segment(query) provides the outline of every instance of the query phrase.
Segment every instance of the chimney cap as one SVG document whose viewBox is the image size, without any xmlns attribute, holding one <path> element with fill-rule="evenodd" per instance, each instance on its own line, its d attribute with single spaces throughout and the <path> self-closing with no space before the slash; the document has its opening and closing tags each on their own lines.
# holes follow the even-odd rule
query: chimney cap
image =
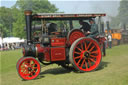
<svg viewBox="0 0 128 85">
<path fill-rule="evenodd" d="M 32 11 L 30 10 L 25 10 L 24 13 L 26 15 L 31 15 L 32 13 Z"/>
</svg>

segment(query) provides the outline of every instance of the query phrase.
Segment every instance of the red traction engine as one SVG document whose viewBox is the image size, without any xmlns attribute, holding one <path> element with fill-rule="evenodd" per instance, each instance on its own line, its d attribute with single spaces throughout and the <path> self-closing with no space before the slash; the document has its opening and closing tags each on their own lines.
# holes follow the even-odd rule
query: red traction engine
<svg viewBox="0 0 128 85">
<path fill-rule="evenodd" d="M 105 14 L 43 14 L 41 13 L 32 15 L 32 11 L 25 11 L 26 23 L 26 27 L 27 41 L 28 42 L 23 45 L 23 56 L 17 63 L 16 67 L 19 75 L 22 79 L 27 80 L 35 79 L 40 73 L 41 69 L 40 63 L 44 64 L 45 65 L 53 64 L 54 63 L 60 65 L 65 68 L 67 69 L 71 69 L 72 68 L 80 72 L 85 72 L 92 71 L 96 70 L 99 66 L 101 62 L 102 56 L 102 49 L 104 41 L 104 36 L 100 35 L 97 37 L 96 35 L 96 38 L 90 38 L 85 36 L 84 32 L 79 29 L 72 29 L 73 27 L 72 20 L 89 20 L 87 19 L 98 17 L 105 16 Z M 41 40 L 37 42 L 35 42 L 32 38 L 32 24 L 34 20 L 40 21 L 53 20 L 69 20 L 70 24 L 70 31 L 60 32 L 51 32 L 51 35 L 48 34 L 48 27 L 45 26 L 45 24 L 44 22 L 41 28 Z"/>
</svg>

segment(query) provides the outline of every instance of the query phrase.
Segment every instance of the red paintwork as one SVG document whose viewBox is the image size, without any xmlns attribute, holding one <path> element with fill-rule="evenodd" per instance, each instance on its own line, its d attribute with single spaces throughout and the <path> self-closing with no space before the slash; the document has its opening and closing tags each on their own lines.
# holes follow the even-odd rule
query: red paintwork
<svg viewBox="0 0 128 85">
<path fill-rule="evenodd" d="M 48 62 L 52 61 L 51 60 L 50 53 L 50 47 L 45 47 L 47 48 L 43 48 L 45 49 L 44 54 L 44 60 Z"/>
<path fill-rule="evenodd" d="M 66 44 L 66 38 L 51 38 L 51 46 L 65 46 Z"/>
<path fill-rule="evenodd" d="M 36 56 L 38 56 L 38 53 L 43 53 L 44 51 L 44 47 L 42 47 L 38 44 L 36 44 Z"/>
<path fill-rule="evenodd" d="M 52 47 L 51 50 L 51 61 L 61 61 L 66 59 L 65 52 L 65 47 Z"/>
<path fill-rule="evenodd" d="M 39 53 L 44 53 L 44 56 L 41 57 L 44 57 L 44 60 L 49 62 L 50 60 L 50 47 L 41 47 L 41 45 L 40 44 L 36 44 L 36 49 L 37 47 L 36 52 L 36 53 L 37 58 Z"/>
<path fill-rule="evenodd" d="M 36 47 L 40 47 L 42 45 L 40 44 L 36 44 Z"/>
<path fill-rule="evenodd" d="M 40 45 L 36 45 L 37 51 L 36 55 L 37 57 L 39 53 L 44 53 L 44 60 L 50 62 L 50 61 L 54 61 L 65 60 L 66 59 L 65 54 L 65 47 L 50 47 L 52 48 L 48 47 L 41 47 Z M 64 46 L 65 44 L 65 38 L 60 39 L 54 38 L 52 39 L 55 40 L 55 43 L 51 44 L 54 46 L 57 46 L 58 44 Z M 56 41 L 59 40 L 59 42 Z M 51 54 L 51 55 L 50 56 L 50 54 Z M 43 57 L 43 56 L 42 55 L 42 57 Z"/>
</svg>

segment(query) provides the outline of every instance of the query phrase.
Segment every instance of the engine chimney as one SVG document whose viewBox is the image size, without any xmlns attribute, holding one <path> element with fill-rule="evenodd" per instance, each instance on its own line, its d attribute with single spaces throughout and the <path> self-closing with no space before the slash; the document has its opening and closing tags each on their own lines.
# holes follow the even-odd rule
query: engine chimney
<svg viewBox="0 0 128 85">
<path fill-rule="evenodd" d="M 111 33 L 111 29 L 109 23 L 109 21 L 106 22 L 107 28 L 107 33 Z"/>
<path fill-rule="evenodd" d="M 27 10 L 25 11 L 24 11 L 26 23 L 26 28 L 27 40 L 27 44 L 31 44 L 32 43 L 31 38 L 31 29 L 32 25 L 31 27 L 32 19 L 32 11 L 31 10 Z"/>
</svg>

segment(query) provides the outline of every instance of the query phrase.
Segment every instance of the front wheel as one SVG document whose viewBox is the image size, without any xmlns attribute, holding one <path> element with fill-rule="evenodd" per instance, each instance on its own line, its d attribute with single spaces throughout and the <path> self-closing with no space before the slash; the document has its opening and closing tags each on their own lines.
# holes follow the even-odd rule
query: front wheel
<svg viewBox="0 0 128 85">
<path fill-rule="evenodd" d="M 35 79 L 39 74 L 41 70 L 40 64 L 35 58 L 31 57 L 25 57 L 21 60 L 20 61 L 18 65 L 18 69 L 17 67 L 18 73 L 19 75 L 22 79 L 27 80 Z"/>
<path fill-rule="evenodd" d="M 102 57 L 101 50 L 99 45 L 97 41 L 91 38 L 87 38 L 83 37 L 78 39 L 72 44 L 72 45 L 70 49 L 69 58 L 70 61 L 75 68 L 77 70 L 81 72 L 85 72 L 92 71 L 97 69 L 101 61 Z"/>
</svg>

